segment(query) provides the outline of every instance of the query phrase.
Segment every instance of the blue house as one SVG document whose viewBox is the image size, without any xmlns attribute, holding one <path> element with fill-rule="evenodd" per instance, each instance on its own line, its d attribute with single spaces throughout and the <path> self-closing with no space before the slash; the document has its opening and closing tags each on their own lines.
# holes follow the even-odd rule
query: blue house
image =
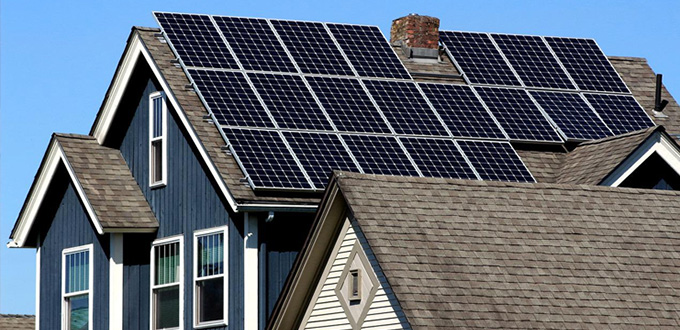
<svg viewBox="0 0 680 330">
<path fill-rule="evenodd" d="M 36 329 L 261 329 L 301 324 L 305 310 L 321 277 L 309 278 L 302 282 L 288 276 L 295 262 L 298 276 L 309 260 L 315 260 L 314 275 L 331 259 L 329 237 L 323 245 L 313 245 L 328 207 L 317 210 L 333 169 L 375 175 L 525 182 L 518 186 L 548 183 L 559 185 L 598 185 L 676 190 L 680 187 L 680 149 L 677 144 L 679 106 L 658 81 L 644 59 L 605 56 L 593 40 L 439 31 L 439 19 L 412 14 L 394 21 L 390 42 L 373 26 L 165 13 L 154 13 L 161 28 L 134 27 L 89 135 L 54 134 L 10 237 L 9 247 L 37 249 Z M 359 304 L 360 272 L 348 268 L 356 293 L 347 300 Z M 304 244 L 307 259 L 295 261 Z M 343 218 L 336 218 L 334 229 L 341 230 Z M 403 320 L 395 323 L 405 328 L 413 326 Z M 361 322 L 354 322 L 350 328 L 361 328 Z"/>
</svg>

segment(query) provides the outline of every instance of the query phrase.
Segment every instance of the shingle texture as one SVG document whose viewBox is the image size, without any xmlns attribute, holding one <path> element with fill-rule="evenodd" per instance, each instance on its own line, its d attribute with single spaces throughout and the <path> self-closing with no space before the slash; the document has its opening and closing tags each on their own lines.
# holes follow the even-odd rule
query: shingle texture
<svg viewBox="0 0 680 330">
<path fill-rule="evenodd" d="M 367 239 L 409 322 L 414 329 L 482 328 L 487 329 L 674 329 L 680 327 L 680 225 L 677 220 L 680 209 L 680 193 L 583 185 L 529 184 L 366 175 L 336 172 L 339 187 Z"/>
<path fill-rule="evenodd" d="M 31 315 L 5 314 L 0 314 L 0 330 L 8 330 L 12 329 L 15 330 L 35 330 L 35 316 Z"/>
<path fill-rule="evenodd" d="M 119 150 L 100 146 L 96 139 L 90 136 L 71 134 L 55 134 L 54 137 L 58 142 L 63 151 L 89 202 L 92 206 L 104 230 L 158 228 L 158 223 L 151 209 L 140 188 L 130 172 L 129 168 Z"/>
<path fill-rule="evenodd" d="M 523 150 L 516 150 L 522 160 L 535 178 L 537 182 L 546 183 L 555 183 L 558 177 L 565 158 L 567 154 L 565 153 L 543 151 Z"/>
</svg>

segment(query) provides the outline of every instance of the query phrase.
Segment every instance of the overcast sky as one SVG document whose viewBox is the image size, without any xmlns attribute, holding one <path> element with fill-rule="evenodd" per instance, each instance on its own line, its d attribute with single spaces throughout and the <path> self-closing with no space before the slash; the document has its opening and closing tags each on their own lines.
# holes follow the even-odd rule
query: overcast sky
<svg viewBox="0 0 680 330">
<path fill-rule="evenodd" d="M 349 1 L 343 0 L 317 1 L 168 1 L 48 1 L 0 0 L 0 236 L 3 240 L 0 249 L 0 313 L 34 313 L 35 267 L 35 250 L 8 250 L 4 245 L 32 182 L 52 132 L 66 132 L 87 134 L 103 99 L 132 26 L 157 26 L 151 14 L 154 10 L 378 25 L 388 37 L 391 20 L 412 13 L 435 16 L 441 19 L 441 29 L 595 38 L 607 55 L 645 57 L 656 72 L 664 74 L 665 84 L 676 97 L 680 97 L 680 68 L 677 61 L 680 45 L 680 0 L 577 1 L 482 1 L 478 0 L 458 1 Z"/>
</svg>

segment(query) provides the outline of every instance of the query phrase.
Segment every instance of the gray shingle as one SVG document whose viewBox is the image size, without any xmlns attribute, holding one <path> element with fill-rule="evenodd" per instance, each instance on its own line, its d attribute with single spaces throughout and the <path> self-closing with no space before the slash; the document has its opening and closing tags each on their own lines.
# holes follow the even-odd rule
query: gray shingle
<svg viewBox="0 0 680 330">
<path fill-rule="evenodd" d="M 0 314 L 0 330 L 35 330 L 35 315 L 5 314 Z"/>
</svg>

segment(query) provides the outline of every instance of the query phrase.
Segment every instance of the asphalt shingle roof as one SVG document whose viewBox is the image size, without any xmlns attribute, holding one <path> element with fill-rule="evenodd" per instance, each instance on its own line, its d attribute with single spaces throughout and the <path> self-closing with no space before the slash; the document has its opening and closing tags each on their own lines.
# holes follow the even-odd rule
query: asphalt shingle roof
<svg viewBox="0 0 680 330">
<path fill-rule="evenodd" d="M 504 183 L 500 182 L 364 175 L 338 172 L 338 185 L 368 241 L 408 320 L 414 329 L 474 328 L 497 329 L 571 329 L 596 328 L 637 329 L 641 328 L 672 329 L 680 327 L 680 226 L 677 220 L 680 209 L 680 193 L 584 185 Z"/>
<path fill-rule="evenodd" d="M 5 314 L 0 314 L 0 330 L 35 330 L 35 315 Z"/>
</svg>

